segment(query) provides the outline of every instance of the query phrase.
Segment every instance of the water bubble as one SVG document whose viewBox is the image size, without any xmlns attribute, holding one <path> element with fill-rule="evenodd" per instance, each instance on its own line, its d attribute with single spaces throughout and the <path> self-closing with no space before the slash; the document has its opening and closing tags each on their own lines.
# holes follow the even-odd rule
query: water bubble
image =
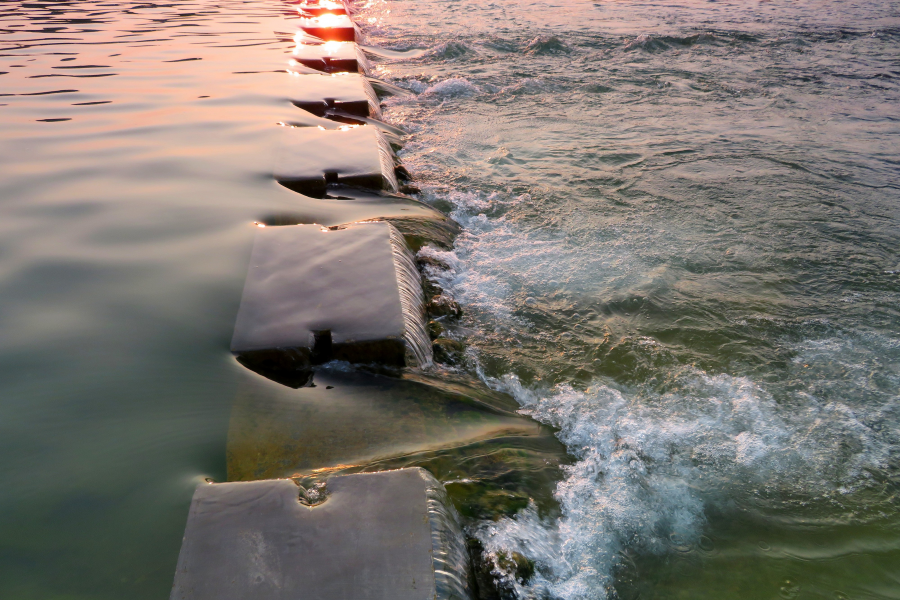
<svg viewBox="0 0 900 600">
<path fill-rule="evenodd" d="M 698 546 L 702 551 L 707 552 L 712 552 L 716 549 L 712 540 L 712 539 L 704 535 L 699 538 Z"/>
</svg>

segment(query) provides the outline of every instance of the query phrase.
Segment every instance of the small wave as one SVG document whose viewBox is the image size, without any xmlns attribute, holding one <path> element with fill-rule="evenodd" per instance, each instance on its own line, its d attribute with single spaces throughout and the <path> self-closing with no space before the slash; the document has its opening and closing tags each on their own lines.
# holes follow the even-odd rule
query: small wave
<svg viewBox="0 0 900 600">
<path fill-rule="evenodd" d="M 624 48 L 625 51 L 629 51 L 637 49 L 642 49 L 650 52 L 666 50 L 670 47 L 660 40 L 648 34 L 644 33 L 639 35 L 634 39 L 625 43 Z"/>
<path fill-rule="evenodd" d="M 373 46 L 361 45 L 360 47 L 363 51 L 381 58 L 397 60 L 410 59 L 419 58 L 427 53 L 429 49 L 414 48 L 396 49 L 377 46 Z"/>
<path fill-rule="evenodd" d="M 443 98 L 471 96 L 480 92 L 479 88 L 464 78 L 451 78 L 432 85 L 424 90 L 421 95 L 428 97 L 439 97 Z"/>
<path fill-rule="evenodd" d="M 524 49 L 524 53 L 530 55 L 565 54 L 572 52 L 571 48 L 556 36 L 538 36 L 531 40 Z"/>
<path fill-rule="evenodd" d="M 549 85 L 539 79 L 533 78 L 526 78 L 511 85 L 501 88 L 498 92 L 499 95 L 505 95 L 514 96 L 538 94 L 547 90 Z"/>
<path fill-rule="evenodd" d="M 463 42 L 453 41 L 449 41 L 438 45 L 426 51 L 423 56 L 429 58 L 434 58 L 446 60 L 455 60 L 467 56 L 475 54 L 475 50 Z"/>
<path fill-rule="evenodd" d="M 569 600 L 596 598 L 601 589 L 611 598 L 614 573 L 624 548 L 654 555 L 697 545 L 705 522 L 705 503 L 771 496 L 797 498 L 799 502 L 848 494 L 871 480 L 870 471 L 886 468 L 893 460 L 900 434 L 897 399 L 856 411 L 840 403 L 807 399 L 801 410 L 782 408 L 768 392 L 747 378 L 707 374 L 695 368 L 684 368 L 676 377 L 676 391 L 660 394 L 645 390 L 626 392 L 601 384 L 580 392 L 565 384 L 544 393 L 526 388 L 514 376 L 488 382 L 513 394 L 522 405 L 524 413 L 561 429 L 558 435 L 577 459 L 555 492 L 564 516 L 554 522 L 540 519 L 533 508 L 475 530 L 502 585 L 513 588 L 520 598 L 549 596 Z M 536 564 L 535 574 L 530 581 L 517 581 L 502 558 L 518 552 Z"/>
<path fill-rule="evenodd" d="M 670 49 L 674 46 L 687 47 L 697 44 L 712 43 L 718 40 L 716 36 L 710 33 L 703 33 L 686 36 L 654 36 L 644 33 L 639 35 L 635 38 L 625 43 L 624 50 L 629 51 L 639 49 L 649 52 L 658 52 Z"/>
</svg>

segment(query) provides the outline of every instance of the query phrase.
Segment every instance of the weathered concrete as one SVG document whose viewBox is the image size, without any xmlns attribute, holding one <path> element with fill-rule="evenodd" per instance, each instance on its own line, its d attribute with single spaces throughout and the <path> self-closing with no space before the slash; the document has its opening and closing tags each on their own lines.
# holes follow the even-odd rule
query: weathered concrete
<svg viewBox="0 0 900 600">
<path fill-rule="evenodd" d="M 355 42 L 357 39 L 355 23 L 345 14 L 338 15 L 334 14 L 321 14 L 323 15 L 307 18 L 302 18 L 295 22 L 298 28 L 308 34 L 326 41 L 332 41 Z"/>
<path fill-rule="evenodd" d="M 342 229 L 329 230 L 313 224 L 259 229 L 254 246 L 231 346 L 239 361 L 250 369 L 290 386 L 305 385 L 311 365 L 340 359 L 352 363 L 372 363 L 396 367 L 430 364 L 430 348 L 424 328 L 421 281 L 401 235 L 387 222 L 351 224 Z"/>
<path fill-rule="evenodd" d="M 288 99 L 296 106 L 320 117 L 330 116 L 332 111 L 362 117 L 382 118 L 380 104 L 376 94 L 366 78 L 358 74 L 344 73 L 328 75 L 302 74 L 290 73 L 288 77 Z"/>
<path fill-rule="evenodd" d="M 283 142 L 277 157 L 274 174 L 277 181 L 290 189 L 312 197 L 325 197 L 328 184 L 342 184 L 377 190 L 398 191 L 393 150 L 384 136 L 376 127 L 347 125 L 335 130 L 306 127 L 284 127 Z"/>
<path fill-rule="evenodd" d="M 311 506 L 300 503 L 301 491 L 291 479 L 200 485 L 194 493 L 170 600 L 460 600 L 470 598 L 465 553 L 460 528 L 441 486 L 423 469 L 404 470 L 334 477 L 327 481 L 326 501 Z"/>
<path fill-rule="evenodd" d="M 348 42 L 329 42 L 322 44 L 297 44 L 292 53 L 292 58 L 299 64 L 309 68 L 328 73 L 343 72 L 360 73 L 365 75 L 369 71 L 370 65 L 365 55 L 356 43 Z"/>
</svg>

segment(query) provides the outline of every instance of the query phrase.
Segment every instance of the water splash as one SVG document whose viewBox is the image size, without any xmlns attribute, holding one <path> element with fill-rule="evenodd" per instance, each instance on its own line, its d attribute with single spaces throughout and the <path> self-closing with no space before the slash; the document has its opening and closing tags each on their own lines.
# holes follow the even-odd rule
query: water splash
<svg viewBox="0 0 900 600">
<path fill-rule="evenodd" d="M 571 48 L 556 36 L 547 36 L 545 35 L 536 37 L 529 42 L 524 49 L 524 53 L 530 55 L 559 54 L 566 54 L 572 52 Z"/>
<path fill-rule="evenodd" d="M 439 97 L 439 98 L 471 96 L 480 92 L 479 88 L 467 79 L 458 77 L 441 81 L 427 88 L 422 92 L 422 96 L 429 97 Z"/>
<path fill-rule="evenodd" d="M 421 276 L 416 266 L 414 257 L 409 250 L 401 233 L 392 225 L 388 224 L 390 234 L 390 238 L 396 270 L 404 321 L 404 338 L 408 351 L 412 353 L 416 365 L 423 368 L 430 366 L 432 362 L 432 352 L 430 339 L 426 330 L 424 317 L 425 313 Z"/>
<path fill-rule="evenodd" d="M 695 368 L 685 368 L 674 377 L 671 392 L 657 393 L 648 389 L 622 390 L 601 383 L 581 392 L 565 384 L 544 392 L 526 388 L 514 376 L 488 382 L 513 394 L 529 416 L 560 428 L 559 437 L 577 459 L 554 493 L 564 515 L 556 522 L 541 521 L 532 509 L 476 530 L 501 581 L 511 585 L 521 598 L 544 595 L 573 600 L 610 596 L 623 549 L 658 555 L 697 544 L 705 522 L 706 504 L 764 498 L 774 503 L 798 503 L 846 497 L 875 482 L 874 473 L 896 467 L 900 445 L 900 398 L 896 395 L 864 408 L 798 394 L 799 403 L 780 404 L 764 389 L 747 378 L 707 374 Z M 536 574 L 529 583 L 516 581 L 500 559 L 504 553 L 518 552 L 536 562 Z"/>
</svg>

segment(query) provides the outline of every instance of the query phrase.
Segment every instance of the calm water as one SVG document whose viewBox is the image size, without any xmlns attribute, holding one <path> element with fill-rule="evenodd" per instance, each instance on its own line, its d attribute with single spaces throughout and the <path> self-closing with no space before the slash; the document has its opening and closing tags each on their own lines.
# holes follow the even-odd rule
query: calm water
<svg viewBox="0 0 900 600">
<path fill-rule="evenodd" d="M 574 460 L 557 489 L 560 518 L 533 511 L 471 527 L 491 551 L 518 550 L 537 562 L 537 575 L 528 583 L 509 583 L 523 597 L 547 594 L 564 598 L 900 598 L 900 148 L 898 140 L 900 2 L 800 2 L 385 2 L 374 0 L 359 16 L 371 44 L 394 49 L 427 49 L 423 56 L 379 64 L 376 75 L 418 94 L 386 101 L 385 118 L 412 133 L 401 158 L 423 188 L 421 197 L 452 213 L 465 228 L 452 252 L 427 250 L 452 268 L 431 273 L 467 311 L 454 335 L 470 345 L 464 370 L 512 394 L 534 418 L 557 427 Z M 355 218 L 281 189 L 269 179 L 277 122 L 297 114 L 280 100 L 291 28 L 277 0 L 244 2 L 5 2 L 0 9 L 0 309 L 4 323 L 0 342 L 0 596 L 14 598 L 164 598 L 168 595 L 191 493 L 203 476 L 224 480 L 228 416 L 243 372 L 227 352 L 256 220 L 277 211 L 306 212 L 337 223 Z"/>
</svg>

